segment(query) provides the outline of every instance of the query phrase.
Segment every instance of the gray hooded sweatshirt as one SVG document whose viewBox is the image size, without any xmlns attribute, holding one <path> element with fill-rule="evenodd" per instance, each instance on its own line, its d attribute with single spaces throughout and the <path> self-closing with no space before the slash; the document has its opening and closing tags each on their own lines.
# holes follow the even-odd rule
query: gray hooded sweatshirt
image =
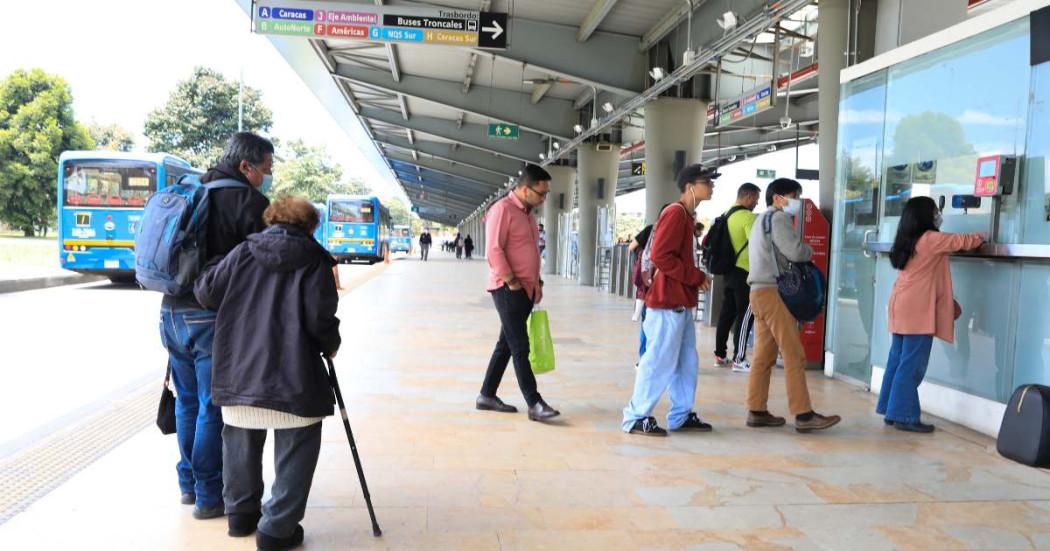
<svg viewBox="0 0 1050 551">
<path fill-rule="evenodd" d="M 764 230 L 764 219 L 772 215 L 772 238 L 780 254 L 776 259 L 781 274 L 786 270 L 789 262 L 805 262 L 811 259 L 813 252 L 809 245 L 802 243 L 801 236 L 795 231 L 792 216 L 775 207 L 770 207 L 755 220 L 749 239 L 749 253 L 750 271 L 747 281 L 752 289 L 776 287 L 776 271 L 774 265 L 773 253 L 768 236 Z"/>
</svg>

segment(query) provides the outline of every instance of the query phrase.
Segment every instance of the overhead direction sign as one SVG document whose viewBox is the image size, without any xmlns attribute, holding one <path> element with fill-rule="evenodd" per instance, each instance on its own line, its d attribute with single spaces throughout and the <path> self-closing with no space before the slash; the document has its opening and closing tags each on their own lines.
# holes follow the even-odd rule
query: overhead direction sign
<svg viewBox="0 0 1050 551">
<path fill-rule="evenodd" d="M 517 140 L 520 133 L 518 125 L 505 123 L 490 123 L 488 127 L 488 137 L 495 138 Z"/>
<path fill-rule="evenodd" d="M 315 2 L 295 0 L 256 0 L 252 15 L 254 32 L 258 34 L 311 37 L 315 38 L 407 43 L 441 44 L 504 49 L 507 44 L 507 14 L 436 7 L 407 7 L 380 5 L 376 6 L 335 2 Z"/>
</svg>

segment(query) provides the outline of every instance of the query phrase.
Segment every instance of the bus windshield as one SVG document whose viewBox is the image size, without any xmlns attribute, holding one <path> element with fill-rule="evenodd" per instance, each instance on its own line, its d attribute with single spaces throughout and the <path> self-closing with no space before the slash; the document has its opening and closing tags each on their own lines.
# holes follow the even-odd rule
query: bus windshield
<svg viewBox="0 0 1050 551">
<path fill-rule="evenodd" d="M 156 165 L 147 162 L 107 161 L 68 161 L 64 166 L 63 174 L 64 205 L 72 206 L 143 207 L 150 196 L 156 189 L 157 172 Z"/>
<path fill-rule="evenodd" d="M 371 200 L 360 199 L 358 200 L 346 200 L 332 201 L 329 216 L 329 222 L 360 223 L 374 223 L 374 206 Z"/>
</svg>

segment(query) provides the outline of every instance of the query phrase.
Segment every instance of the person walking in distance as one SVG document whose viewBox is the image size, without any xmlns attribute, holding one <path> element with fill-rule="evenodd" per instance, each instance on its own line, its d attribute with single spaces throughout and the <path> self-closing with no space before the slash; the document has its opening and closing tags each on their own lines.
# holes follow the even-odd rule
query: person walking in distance
<svg viewBox="0 0 1050 551">
<path fill-rule="evenodd" d="M 788 262 L 807 262 L 812 256 L 812 248 L 802 242 L 801 237 L 794 229 L 793 218 L 801 213 L 801 185 L 795 180 L 780 178 L 770 183 L 766 190 L 766 204 L 768 208 L 756 221 L 749 237 L 749 275 L 747 281 L 751 288 L 750 301 L 755 327 L 755 343 L 746 401 L 748 410 L 747 425 L 751 427 L 772 427 L 785 425 L 786 419 L 770 414 L 767 408 L 770 380 L 778 352 L 783 356 L 789 411 L 795 418 L 795 426 L 798 433 L 826 429 L 839 423 L 841 419 L 838 415 L 824 416 L 813 411 L 805 375 L 805 355 L 798 322 L 781 299 L 777 285 L 777 273 L 787 272 Z M 771 231 L 767 234 L 764 227 L 766 217 L 770 218 Z"/>
<path fill-rule="evenodd" d="M 671 402 L 667 418 L 668 430 L 706 432 L 713 429 L 693 410 L 698 373 L 694 311 L 698 302 L 698 292 L 709 285 L 703 271 L 696 266 L 695 211 L 700 202 L 711 198 L 718 173 L 695 163 L 681 170 L 676 180 L 681 194 L 679 201 L 664 208 L 655 223 L 649 242 L 649 257 L 655 271 L 648 277 L 652 281 L 645 295 L 646 311 L 643 326 L 647 345 L 638 366 L 632 397 L 623 411 L 622 430 L 627 433 L 651 436 L 667 436 L 667 431 L 658 426 L 652 412 L 663 393 L 667 392 Z"/>
<path fill-rule="evenodd" d="M 429 229 L 425 229 L 421 234 L 419 239 L 420 247 L 421 261 L 428 261 L 429 252 L 432 242 L 432 237 L 429 231 Z"/>
<path fill-rule="evenodd" d="M 540 223 L 538 226 L 538 235 L 537 244 L 539 251 L 541 259 L 545 258 L 544 254 L 546 245 L 546 234 L 544 224 Z"/>
<path fill-rule="evenodd" d="M 530 164 L 525 166 L 513 190 L 489 209 L 486 220 L 486 254 L 490 269 L 487 288 L 493 299 L 500 321 L 500 334 L 490 360 L 476 405 L 476 409 L 512 413 L 518 410 L 496 396 L 502 377 L 512 357 L 519 387 L 528 407 L 528 419 L 535 421 L 548 420 L 561 414 L 545 402 L 538 391 L 536 380 L 529 361 L 530 346 L 527 331 L 527 320 L 534 306 L 542 300 L 542 281 L 540 277 L 540 258 L 537 244 L 538 230 L 532 211 L 542 204 L 549 192 L 551 175 L 541 167 Z"/>
<path fill-rule="evenodd" d="M 463 254 L 463 239 L 460 233 L 457 233 L 454 239 L 454 247 L 457 259 L 462 258 Z"/>
<path fill-rule="evenodd" d="M 464 245 L 465 259 L 472 259 L 472 253 L 474 249 L 474 243 L 472 237 L 468 234 L 464 240 Z"/>
</svg>

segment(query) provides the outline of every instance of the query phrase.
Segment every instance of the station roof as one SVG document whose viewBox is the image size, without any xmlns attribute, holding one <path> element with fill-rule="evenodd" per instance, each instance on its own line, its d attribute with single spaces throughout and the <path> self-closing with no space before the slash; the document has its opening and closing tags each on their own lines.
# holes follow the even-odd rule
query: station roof
<svg viewBox="0 0 1050 551">
<path fill-rule="evenodd" d="M 724 2 L 697 0 L 450 0 L 409 2 L 400 0 L 310 1 L 317 9 L 382 5 L 391 10 L 441 7 L 472 11 L 508 13 L 505 49 L 485 49 L 472 45 L 453 46 L 433 44 L 273 36 L 268 37 L 343 127 L 372 143 L 365 152 L 376 162 L 387 166 L 422 218 L 448 224 L 459 223 L 500 193 L 525 163 L 572 162 L 574 147 L 594 140 L 625 144 L 618 193 L 644 186 L 644 176 L 631 175 L 631 158 L 644 158 L 644 104 L 660 95 L 683 94 L 693 97 L 731 97 L 755 85 L 757 72 L 773 78 L 768 29 L 777 21 L 793 39 L 787 41 L 796 53 L 817 25 L 800 22 L 796 14 L 809 0 L 787 0 L 770 4 L 761 0 L 735 0 L 731 8 L 741 17 L 737 27 L 723 30 L 716 19 L 727 9 Z M 788 97 L 792 118 L 805 124 L 782 131 L 778 121 L 784 113 L 782 105 L 738 123 L 708 129 L 703 161 L 723 163 L 766 150 L 770 146 L 816 136 L 815 79 L 795 85 Z M 490 138 L 490 123 L 518 125 L 517 139 Z M 691 41 L 695 56 L 692 64 L 686 66 L 682 54 Z M 650 71 L 661 66 L 665 76 L 657 80 Z M 249 0 L 237 0 L 247 12 L 253 8 Z M 721 86 L 711 84 L 718 72 Z"/>
</svg>

